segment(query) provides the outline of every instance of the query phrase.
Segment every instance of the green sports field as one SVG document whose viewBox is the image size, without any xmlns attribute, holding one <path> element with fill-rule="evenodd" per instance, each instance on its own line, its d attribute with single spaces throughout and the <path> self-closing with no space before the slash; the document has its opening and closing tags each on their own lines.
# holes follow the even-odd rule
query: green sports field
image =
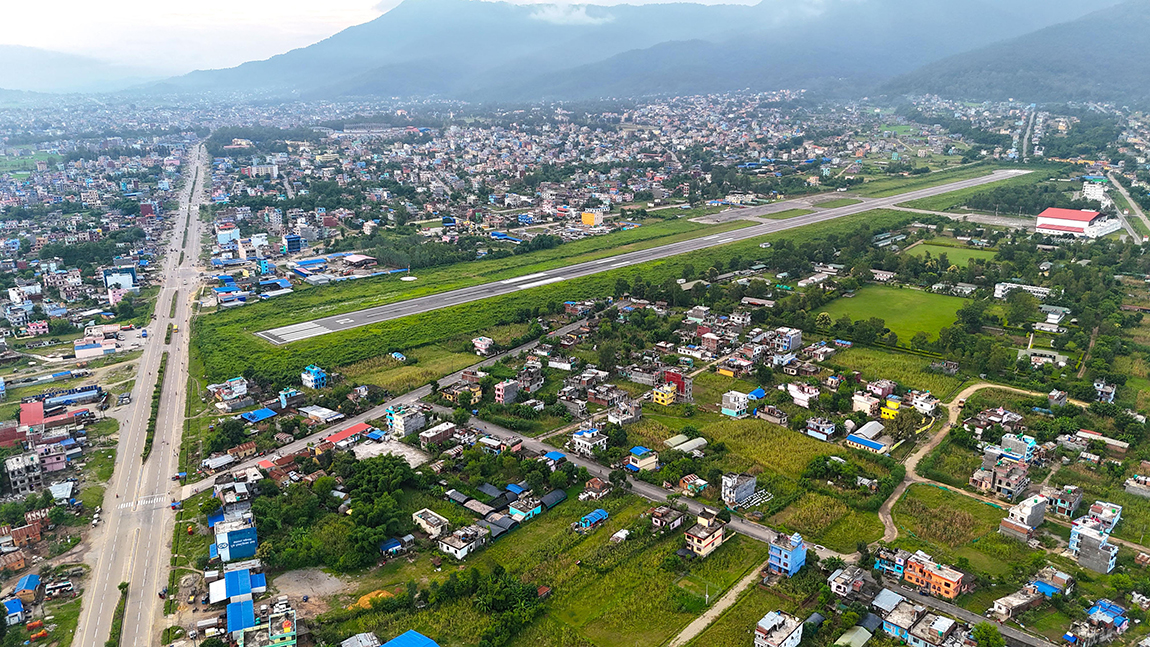
<svg viewBox="0 0 1150 647">
<path fill-rule="evenodd" d="M 964 299 L 917 290 L 878 286 L 868 286 L 856 292 L 853 298 L 838 298 L 820 310 L 828 312 L 835 320 L 847 313 L 855 320 L 877 317 L 884 320 L 887 327 L 896 333 L 903 344 L 908 343 L 915 333 L 921 331 L 926 332 L 932 339 L 936 338 L 940 329 L 956 322 L 956 311 L 964 305 Z"/>
<path fill-rule="evenodd" d="M 989 260 L 994 258 L 998 252 L 982 249 L 925 243 L 907 250 L 906 253 L 921 257 L 929 253 L 932 258 L 937 258 L 942 254 L 946 254 L 950 264 L 964 267 L 968 264 L 970 259 L 982 259 Z"/>
</svg>

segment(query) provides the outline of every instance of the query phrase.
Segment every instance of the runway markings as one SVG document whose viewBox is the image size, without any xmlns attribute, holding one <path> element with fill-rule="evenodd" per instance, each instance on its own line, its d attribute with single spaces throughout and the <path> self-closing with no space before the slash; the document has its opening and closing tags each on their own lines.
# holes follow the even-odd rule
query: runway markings
<svg viewBox="0 0 1150 647">
<path fill-rule="evenodd" d="M 593 261 L 593 264 L 601 264 L 609 262 L 614 259 L 610 257 L 607 258 L 604 258 Z"/>
<path fill-rule="evenodd" d="M 564 277 L 553 277 L 517 286 L 517 289 L 522 290 L 540 286 L 564 280 Z"/>
<path fill-rule="evenodd" d="M 521 282 L 541 278 L 547 276 L 547 272 L 542 272 L 500 281 L 501 285 L 510 285 Z"/>
<path fill-rule="evenodd" d="M 701 240 L 705 241 L 712 240 L 717 238 L 721 235 L 720 234 L 717 234 L 702 238 Z"/>
<path fill-rule="evenodd" d="M 625 266 L 631 264 L 632 261 L 624 261 L 616 263 L 615 263 L 610 266 L 610 267 L 615 268 Z"/>
<path fill-rule="evenodd" d="M 735 239 L 733 237 L 730 237 L 719 240 L 718 242 L 723 243 L 731 241 Z"/>
<path fill-rule="evenodd" d="M 345 325 L 349 323 L 353 323 L 355 319 L 349 318 L 343 318 L 345 319 L 340 319 L 335 322 L 337 324 L 341 325 Z"/>
</svg>

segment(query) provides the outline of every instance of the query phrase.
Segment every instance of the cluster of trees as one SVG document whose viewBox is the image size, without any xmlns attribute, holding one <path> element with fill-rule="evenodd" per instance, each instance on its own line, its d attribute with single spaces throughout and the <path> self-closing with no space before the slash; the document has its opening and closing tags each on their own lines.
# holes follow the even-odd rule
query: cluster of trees
<svg viewBox="0 0 1150 647">
<path fill-rule="evenodd" d="M 46 244 L 39 252 L 39 259 L 61 258 L 66 266 L 79 266 L 83 272 L 86 268 L 90 277 L 92 266 L 106 264 L 124 251 L 118 244 L 140 242 L 147 236 L 139 226 L 111 232 L 99 241 L 68 244 L 62 242 Z"/>
<path fill-rule="evenodd" d="M 1044 183 L 1029 185 L 1008 185 L 996 187 L 970 196 L 966 201 L 966 206 L 975 210 L 1010 214 L 1019 213 L 1027 215 L 1037 215 L 1047 208 L 1087 209 L 1097 209 L 1098 203 L 1082 199 L 1074 200 L 1059 186 Z"/>
<path fill-rule="evenodd" d="M 967 120 L 941 113 L 926 114 L 920 110 L 913 108 L 899 111 L 907 120 L 920 124 L 939 125 L 953 135 L 959 136 L 965 141 L 983 147 L 992 149 L 996 147 L 1009 148 L 1012 143 L 1012 136 L 993 132 L 977 127 Z"/>
</svg>

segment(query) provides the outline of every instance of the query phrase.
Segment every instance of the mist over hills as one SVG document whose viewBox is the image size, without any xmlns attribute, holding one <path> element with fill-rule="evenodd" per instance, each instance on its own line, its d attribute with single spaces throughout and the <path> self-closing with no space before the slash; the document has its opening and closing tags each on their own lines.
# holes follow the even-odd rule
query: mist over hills
<svg viewBox="0 0 1150 647">
<path fill-rule="evenodd" d="M 1037 36 L 1030 33 L 1117 3 L 1107 0 L 1086 7 L 1074 0 L 825 0 L 800 4 L 784 0 L 764 0 L 755 6 L 676 4 L 597 6 L 520 5 L 473 0 L 408 0 L 376 19 L 340 32 L 313 45 L 228 69 L 199 71 L 140 88 L 140 92 L 246 92 L 272 97 L 428 96 L 488 101 L 586 98 L 808 87 L 823 87 L 851 93 L 870 92 L 896 76 L 912 74 L 918 68 L 1001 46 L 995 42 Z M 901 82 L 900 87 L 917 89 L 920 84 Z"/>
<path fill-rule="evenodd" d="M 30 47 L 10 45 L 0 45 L 0 59 L 4 64 L 0 66 L 0 88 L 36 92 L 70 93 L 105 92 L 120 90 L 162 77 L 158 72 L 118 65 L 93 58 Z"/>
<path fill-rule="evenodd" d="M 1099 10 L 1073 21 L 1048 27 L 1025 35 L 936 61 L 891 81 L 883 89 L 892 93 L 929 93 L 975 100 L 1001 100 L 1011 98 L 1040 102 L 1075 101 L 1108 101 L 1120 103 L 1143 104 L 1150 102 L 1150 45 L 1145 37 L 1150 31 L 1150 2 L 1136 0 Z"/>
</svg>

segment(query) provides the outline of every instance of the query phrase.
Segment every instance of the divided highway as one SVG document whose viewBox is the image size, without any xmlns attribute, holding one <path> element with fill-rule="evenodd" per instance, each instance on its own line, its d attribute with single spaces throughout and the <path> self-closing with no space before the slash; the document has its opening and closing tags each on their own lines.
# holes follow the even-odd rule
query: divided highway
<svg viewBox="0 0 1150 647">
<path fill-rule="evenodd" d="M 890 197 L 871 199 L 859 204 L 823 210 L 809 214 L 623 254 L 538 273 L 470 287 L 275 328 L 255 333 L 270 343 L 279 345 L 403 317 L 581 277 L 619 268 L 754 238 L 769 234 L 895 205 L 902 202 L 934 196 L 954 191 L 988 184 L 1027 173 L 1023 170 L 1000 170 L 989 175 L 918 190 Z M 739 210 L 740 217 L 752 217 L 777 212 L 776 204 Z"/>
<path fill-rule="evenodd" d="M 92 568 L 82 596 L 81 615 L 73 644 L 82 647 L 103 646 L 109 636 L 113 612 L 119 599 L 118 583 L 130 582 L 121 645 L 127 647 L 159 644 L 157 622 L 163 615 L 158 593 L 167 583 L 173 523 L 169 502 L 179 494 L 170 479 L 178 465 L 175 449 L 179 447 L 183 427 L 187 379 L 188 325 L 191 312 L 190 294 L 198 274 L 195 266 L 200 242 L 198 206 L 202 199 L 206 154 L 202 147 L 191 156 L 188 169 L 194 179 L 185 185 L 169 246 L 178 251 L 166 253 L 163 265 L 163 280 L 136 377 L 131 404 L 108 413 L 121 421 L 114 474 L 105 493 L 101 525 L 92 532 L 85 560 Z M 169 352 L 153 448 L 147 461 L 141 460 L 158 368 L 164 351 Z M 165 332 L 169 323 L 178 324 L 181 330 L 165 345 Z M 188 245 L 181 264 L 179 249 L 186 228 Z M 169 316 L 173 297 L 177 302 L 175 318 Z"/>
</svg>

